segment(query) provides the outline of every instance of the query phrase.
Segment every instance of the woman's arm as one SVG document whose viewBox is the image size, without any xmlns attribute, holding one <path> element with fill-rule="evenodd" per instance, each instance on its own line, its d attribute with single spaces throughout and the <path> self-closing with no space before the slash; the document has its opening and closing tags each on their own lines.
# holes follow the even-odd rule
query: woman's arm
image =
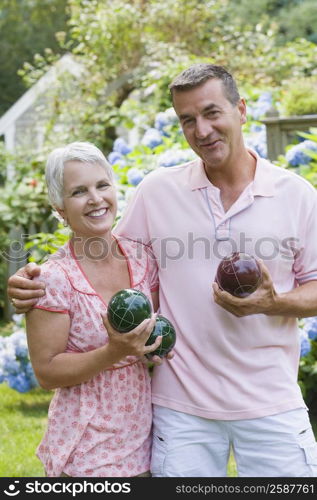
<svg viewBox="0 0 317 500">
<path fill-rule="evenodd" d="M 65 353 L 70 325 L 70 319 L 68 315 L 39 309 L 32 309 L 26 316 L 26 325 L 28 345 L 32 366 L 40 385 L 47 390 L 63 387 L 73 386 L 87 381 L 97 374 L 130 355 L 140 357 L 155 350 L 161 342 L 161 337 L 157 338 L 155 343 L 150 346 L 144 346 L 155 324 L 155 316 L 142 322 L 137 328 L 125 334 L 117 332 L 111 328 L 105 315 L 103 319 L 110 341 L 103 346 L 91 351 L 80 353 Z"/>
</svg>

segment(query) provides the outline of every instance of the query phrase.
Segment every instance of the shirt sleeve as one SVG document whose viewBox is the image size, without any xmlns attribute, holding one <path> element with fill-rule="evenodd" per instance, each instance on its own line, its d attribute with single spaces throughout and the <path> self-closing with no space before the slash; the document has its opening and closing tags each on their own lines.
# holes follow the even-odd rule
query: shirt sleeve
<svg viewBox="0 0 317 500">
<path fill-rule="evenodd" d="M 44 296 L 40 297 L 37 303 L 34 307 L 39 309 L 66 314 L 70 314 L 70 300 L 71 286 L 68 277 L 60 265 L 53 261 L 49 261 L 41 266 L 41 275 L 33 280 L 36 281 L 41 281 L 45 283 L 46 287 Z"/>
<path fill-rule="evenodd" d="M 133 196 L 129 202 L 124 212 L 122 217 L 114 229 L 114 233 L 119 236 L 139 242 L 147 246 L 150 245 L 150 240 L 151 238 L 148 224 L 146 207 L 143 194 L 147 179 L 144 179 L 137 188 Z"/>
<path fill-rule="evenodd" d="M 308 218 L 302 225 L 304 233 L 302 242 L 301 243 L 301 247 L 295 259 L 294 270 L 298 284 L 302 284 L 309 281 L 317 280 L 317 196 L 315 196 L 315 202 Z"/>
<path fill-rule="evenodd" d="M 147 256 L 148 262 L 148 268 L 149 278 L 150 288 L 151 292 L 157 291 L 159 288 L 158 266 L 155 256 L 151 248 L 147 246 L 146 249 Z"/>
</svg>

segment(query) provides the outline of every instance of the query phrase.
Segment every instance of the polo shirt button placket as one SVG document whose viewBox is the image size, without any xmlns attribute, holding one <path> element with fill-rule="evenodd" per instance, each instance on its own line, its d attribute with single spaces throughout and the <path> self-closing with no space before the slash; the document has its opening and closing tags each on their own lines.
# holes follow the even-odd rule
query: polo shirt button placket
<svg viewBox="0 0 317 500">
<path fill-rule="evenodd" d="M 229 220 L 226 221 L 221 223 L 216 229 L 216 240 L 218 241 L 222 241 L 229 240 L 230 236 L 230 224 Z"/>
</svg>

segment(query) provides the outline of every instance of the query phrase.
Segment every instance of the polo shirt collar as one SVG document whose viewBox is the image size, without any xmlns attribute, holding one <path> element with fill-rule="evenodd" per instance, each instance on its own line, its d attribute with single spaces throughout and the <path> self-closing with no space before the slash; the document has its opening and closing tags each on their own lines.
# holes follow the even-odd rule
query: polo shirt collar
<svg viewBox="0 0 317 500">
<path fill-rule="evenodd" d="M 254 179 L 250 186 L 253 196 L 265 196 L 269 197 L 274 196 L 275 189 L 275 185 L 270 166 L 271 166 L 270 162 L 260 157 L 255 151 L 248 149 L 249 153 L 256 159 L 256 169 Z M 215 187 L 209 180 L 205 171 L 203 161 L 199 158 L 193 161 L 191 171 L 189 182 L 192 190 L 200 189 L 208 187 Z"/>
</svg>

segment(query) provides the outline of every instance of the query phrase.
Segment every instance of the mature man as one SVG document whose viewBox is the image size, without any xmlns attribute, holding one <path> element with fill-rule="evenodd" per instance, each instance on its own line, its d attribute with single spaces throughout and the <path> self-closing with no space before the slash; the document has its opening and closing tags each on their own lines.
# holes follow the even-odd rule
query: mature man
<svg viewBox="0 0 317 500">
<path fill-rule="evenodd" d="M 297 318 L 317 315 L 317 209 L 317 196 L 313 187 L 301 178 L 262 159 L 244 146 L 242 127 L 246 120 L 246 103 L 239 95 L 234 79 L 223 67 L 199 63 L 182 72 L 170 85 L 174 107 L 188 143 L 198 156 L 197 160 L 168 169 L 158 169 L 143 180 L 116 231 L 120 235 L 141 241 L 152 247 L 159 267 L 160 291 L 160 312 L 172 321 L 178 333 L 174 360 L 155 368 L 153 377 L 154 433 L 152 476 L 225 476 L 230 451 L 232 447 L 240 476 L 314 476 L 317 472 L 317 447 L 297 380 L 299 345 Z M 219 289 L 213 281 L 220 259 L 235 250 L 246 252 L 261 259 L 263 278 L 261 286 L 247 298 L 236 298 Z M 40 293 L 20 288 L 32 288 L 27 280 L 15 275 L 9 279 L 8 292 L 22 312 L 32 301 L 21 302 Z"/>
</svg>

